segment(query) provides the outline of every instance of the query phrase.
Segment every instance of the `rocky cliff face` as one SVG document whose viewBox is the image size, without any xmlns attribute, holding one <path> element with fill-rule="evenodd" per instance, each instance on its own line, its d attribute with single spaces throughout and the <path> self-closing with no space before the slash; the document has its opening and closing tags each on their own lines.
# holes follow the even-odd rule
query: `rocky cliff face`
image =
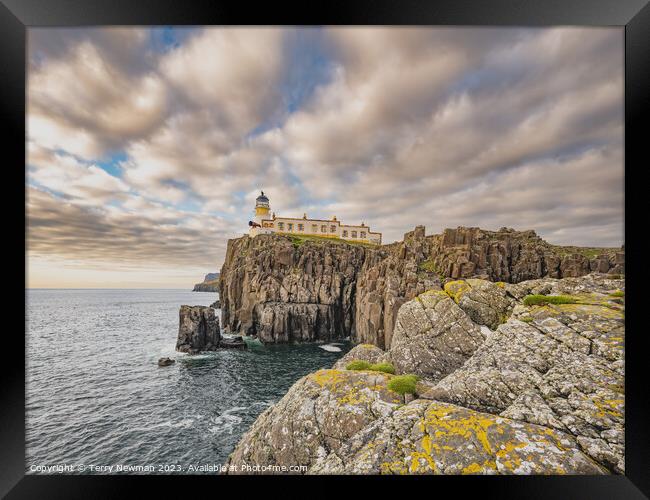
<svg viewBox="0 0 650 500">
<path fill-rule="evenodd" d="M 273 235 L 261 235 L 254 238 L 245 237 L 229 241 L 224 264 L 221 271 L 219 286 L 223 324 L 228 331 L 258 336 L 263 342 L 275 342 L 337 339 L 354 335 L 355 319 L 355 292 L 358 271 L 362 266 L 368 250 L 362 246 L 345 244 L 336 242 L 310 241 L 294 244 L 289 238 Z"/>
<path fill-rule="evenodd" d="M 444 290 L 425 291 L 398 309 L 391 348 L 385 351 L 367 343 L 354 348 L 330 370 L 321 370 L 300 379 L 278 403 L 261 414 L 229 458 L 229 465 L 253 464 L 305 465 L 309 474 L 355 473 L 422 474 L 591 474 L 624 473 L 624 281 L 604 274 L 592 274 L 578 278 L 528 280 L 517 284 L 493 283 L 478 279 L 459 280 L 447 283 Z M 352 360 L 393 363 L 398 375 L 373 371 L 345 369 Z M 391 381 L 407 373 L 421 376 L 413 394 L 400 395 Z"/>
<path fill-rule="evenodd" d="M 402 242 L 376 247 L 356 245 L 334 240 L 294 240 L 280 235 L 262 235 L 255 238 L 245 237 L 230 241 L 219 282 L 224 327 L 233 332 L 255 335 L 268 342 L 328 339 L 351 336 L 354 341 L 389 348 L 392 343 L 397 312 L 402 305 L 426 290 L 437 289 L 448 279 L 477 278 L 514 283 L 546 276 L 558 278 L 584 275 L 592 271 L 614 274 L 624 273 L 624 253 L 613 249 L 583 249 L 575 247 L 558 247 L 548 244 L 532 231 L 520 232 L 504 228 L 498 231 L 487 231 L 476 228 L 447 229 L 442 234 L 426 236 L 424 226 L 419 226 L 405 235 Z"/>
</svg>

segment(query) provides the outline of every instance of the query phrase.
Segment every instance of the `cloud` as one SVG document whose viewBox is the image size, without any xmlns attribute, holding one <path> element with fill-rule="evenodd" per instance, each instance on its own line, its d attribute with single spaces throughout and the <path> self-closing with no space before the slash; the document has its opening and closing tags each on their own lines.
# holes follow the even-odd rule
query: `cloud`
<svg viewBox="0 0 650 500">
<path fill-rule="evenodd" d="M 100 206 L 111 200 L 123 198 L 130 189 L 128 185 L 120 179 L 111 175 L 96 165 L 92 164 L 88 165 L 71 156 L 53 152 L 30 142 L 27 156 L 29 168 L 29 177 L 31 181 L 54 192 L 60 193 L 69 201 L 79 204 Z"/>
<path fill-rule="evenodd" d="M 623 30 L 614 28 L 327 28 L 323 29 L 229 28 L 181 29 L 163 33 L 159 28 L 37 29 L 29 32 L 28 121 L 30 212 L 30 250 L 42 258 L 163 265 L 179 267 L 190 261 L 214 270 L 223 258 L 226 239 L 245 231 L 257 191 L 264 188 L 277 214 L 331 217 L 355 223 L 364 221 L 383 233 L 385 242 L 396 240 L 416 224 L 426 224 L 429 233 L 458 225 L 533 229 L 553 243 L 618 246 L 623 242 Z"/>
<path fill-rule="evenodd" d="M 27 244 L 30 254 L 36 257 L 51 255 L 67 258 L 71 261 L 80 260 L 89 263 L 113 263 L 118 267 L 129 265 L 149 266 L 159 265 L 163 273 L 165 267 L 203 267 L 213 269 L 218 254 L 225 252 L 226 238 L 235 236 L 229 229 L 228 224 L 218 217 L 188 213 L 173 209 L 135 197 L 129 198 L 122 207 L 104 206 L 85 206 L 73 203 L 37 188 L 28 188 L 27 195 L 28 235 Z"/>
</svg>

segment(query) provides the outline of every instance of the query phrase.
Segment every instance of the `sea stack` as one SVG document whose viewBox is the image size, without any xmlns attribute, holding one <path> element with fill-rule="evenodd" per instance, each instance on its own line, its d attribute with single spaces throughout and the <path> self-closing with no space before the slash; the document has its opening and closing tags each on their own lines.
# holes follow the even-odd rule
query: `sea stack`
<svg viewBox="0 0 650 500">
<path fill-rule="evenodd" d="M 221 337 L 220 332 L 219 321 L 213 308 L 204 306 L 197 306 L 181 305 L 179 313 L 179 329 L 176 350 L 181 352 L 196 353 L 202 350 L 215 350 L 219 345 Z"/>
</svg>

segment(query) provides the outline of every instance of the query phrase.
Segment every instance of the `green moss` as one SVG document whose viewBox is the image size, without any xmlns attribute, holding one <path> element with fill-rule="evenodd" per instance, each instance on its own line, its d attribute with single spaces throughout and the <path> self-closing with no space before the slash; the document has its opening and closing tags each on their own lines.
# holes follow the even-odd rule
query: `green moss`
<svg viewBox="0 0 650 500">
<path fill-rule="evenodd" d="M 366 370 L 370 369 L 371 365 L 369 362 L 361 360 L 355 360 L 351 362 L 346 366 L 347 371 L 348 370 Z"/>
<path fill-rule="evenodd" d="M 368 369 L 372 371 L 377 371 L 386 373 L 393 374 L 395 373 L 395 369 L 393 365 L 391 363 L 383 362 L 385 363 L 380 363 L 371 365 Z"/>
<path fill-rule="evenodd" d="M 372 364 L 366 361 L 362 360 L 352 360 L 346 367 L 347 370 L 358 371 L 364 370 L 375 371 L 391 374 L 395 374 L 395 369 L 393 365 L 387 362 Z"/>
<path fill-rule="evenodd" d="M 419 378 L 417 375 L 411 374 L 394 377 L 389 381 L 387 387 L 391 390 L 397 393 L 402 395 L 407 394 L 416 394 L 416 385 Z"/>
<path fill-rule="evenodd" d="M 526 306 L 540 305 L 553 304 L 571 304 L 578 303 L 577 299 L 573 297 L 560 295 L 555 296 L 537 295 L 527 295 L 523 301 Z"/>
<path fill-rule="evenodd" d="M 520 320 L 524 322 L 529 323 L 533 321 L 533 318 L 529 316 L 525 317 L 520 318 Z"/>
<path fill-rule="evenodd" d="M 433 260 L 429 259 L 420 263 L 418 266 L 419 270 L 429 273 L 433 273 L 437 275 L 441 282 L 443 282 L 445 278 L 444 274 L 438 270 Z"/>
<path fill-rule="evenodd" d="M 624 297 L 625 295 L 624 291 L 620 290 L 618 290 L 609 294 L 612 297 Z"/>
</svg>

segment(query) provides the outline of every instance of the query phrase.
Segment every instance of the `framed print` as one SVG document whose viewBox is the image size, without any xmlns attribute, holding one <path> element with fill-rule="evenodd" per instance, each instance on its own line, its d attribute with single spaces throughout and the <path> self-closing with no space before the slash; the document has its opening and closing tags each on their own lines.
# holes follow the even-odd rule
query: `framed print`
<svg viewBox="0 0 650 500">
<path fill-rule="evenodd" d="M 3 114 L 9 171 L 24 180 L 24 336 L 6 331 L 7 352 L 19 353 L 3 378 L 1 491 L 7 498 L 121 496 L 143 480 L 166 493 L 172 477 L 183 485 L 260 480 L 305 482 L 406 481 L 429 488 L 455 480 L 498 497 L 643 498 L 650 492 L 643 308 L 643 223 L 633 219 L 646 211 L 641 156 L 648 102 L 648 6 L 645 1 L 549 2 L 366 2 L 258 10 L 228 2 L 206 3 L 3 0 L 1 7 Z"/>
</svg>

